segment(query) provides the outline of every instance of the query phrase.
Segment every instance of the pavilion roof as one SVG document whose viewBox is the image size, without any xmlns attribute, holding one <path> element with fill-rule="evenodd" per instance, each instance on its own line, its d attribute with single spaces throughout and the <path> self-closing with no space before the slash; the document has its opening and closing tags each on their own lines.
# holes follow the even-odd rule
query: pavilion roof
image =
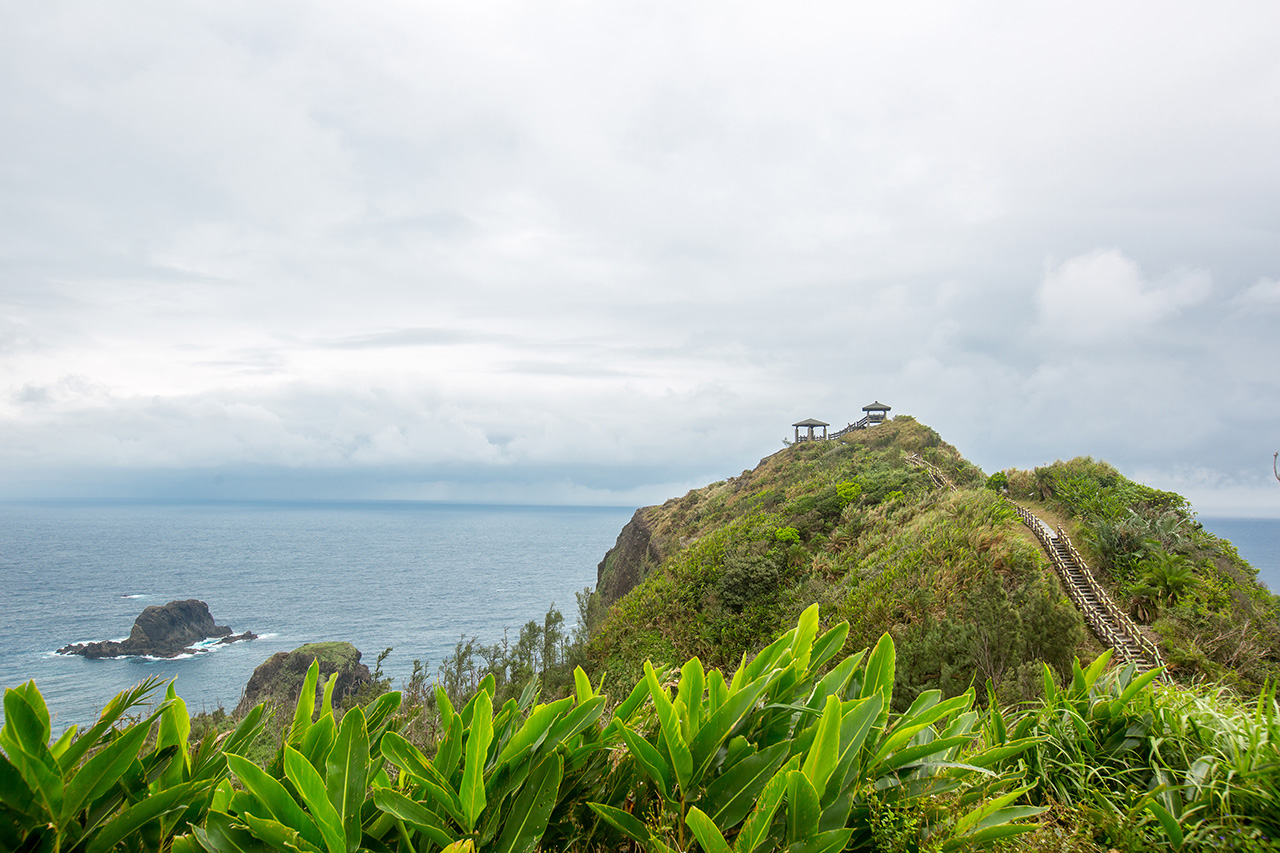
<svg viewBox="0 0 1280 853">
<path fill-rule="evenodd" d="M 817 427 L 819 426 L 824 427 L 829 426 L 829 424 L 813 418 L 808 418 L 792 425 L 796 427 L 807 427 L 812 426 Z"/>
<path fill-rule="evenodd" d="M 887 411 L 891 410 L 891 407 L 877 401 L 869 405 L 863 407 L 863 411 Z"/>
</svg>

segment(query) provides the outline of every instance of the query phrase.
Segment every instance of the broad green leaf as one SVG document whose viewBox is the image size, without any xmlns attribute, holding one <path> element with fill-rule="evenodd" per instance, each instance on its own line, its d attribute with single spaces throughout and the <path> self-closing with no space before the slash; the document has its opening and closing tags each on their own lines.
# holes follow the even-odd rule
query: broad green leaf
<svg viewBox="0 0 1280 853">
<path fill-rule="evenodd" d="M 170 843 L 169 853 L 201 853 L 203 848 L 201 846 L 192 835 L 181 835 L 173 838 Z"/>
<path fill-rule="evenodd" d="M 631 814 L 617 808 L 593 802 L 587 802 L 590 809 L 620 832 L 635 841 L 643 845 L 648 845 L 651 838 L 651 832 L 643 822 Z"/>
<path fill-rule="evenodd" d="M 686 740 L 690 740 L 697 732 L 706 716 L 703 699 L 705 687 L 705 672 L 700 660 L 696 656 L 689 659 L 681 669 L 681 677 L 678 684 L 677 693 L 678 700 L 683 702 L 687 712 L 687 717 L 690 731 Z"/>
<path fill-rule="evenodd" d="M 373 799 L 379 809 L 412 825 L 433 842 L 444 847 L 456 840 L 439 816 L 427 806 L 414 800 L 395 790 L 380 787 L 374 790 Z"/>
<path fill-rule="evenodd" d="M 890 754 L 869 766 L 870 775 L 877 777 L 910 765 L 929 763 L 926 759 L 936 756 L 940 762 L 949 749 L 966 745 L 973 740 L 972 736 L 964 735 L 956 737 L 935 739 L 929 742 L 906 747 Z"/>
<path fill-rule="evenodd" d="M 441 853 L 475 853 L 475 844 L 473 839 L 465 838 L 452 843 L 441 851 Z"/>
<path fill-rule="evenodd" d="M 789 853 L 836 853 L 844 849 L 853 833 L 853 829 L 837 829 L 814 834 L 792 845 L 789 849 Z"/>
<path fill-rule="evenodd" d="M 575 691 L 576 702 L 580 705 L 588 701 L 596 695 L 593 689 L 589 678 L 580 667 L 575 667 L 574 671 Z"/>
<path fill-rule="evenodd" d="M 806 608 L 799 618 L 790 648 L 796 664 L 797 672 L 804 673 L 808 671 L 814 640 L 817 635 L 819 616 L 819 606 L 815 603 Z"/>
<path fill-rule="evenodd" d="M 379 730 L 391 717 L 400 706 L 402 701 L 402 694 L 398 691 L 390 691 L 379 696 L 364 708 L 367 727 L 372 741 L 375 731 Z"/>
<path fill-rule="evenodd" d="M 257 838 L 269 844 L 277 850 L 298 851 L 302 853 L 323 853 L 322 848 L 318 848 L 306 841 L 294 830 L 274 820 L 257 816 L 251 813 L 238 815 L 238 819 L 248 826 L 250 832 Z"/>
<path fill-rule="evenodd" d="M 627 699 L 614 710 L 613 718 L 624 721 L 629 721 L 631 717 L 643 704 L 650 692 L 646 680 L 641 679 L 634 686 Z"/>
<path fill-rule="evenodd" d="M 32 733 L 42 745 L 47 745 L 51 739 L 51 718 L 46 704 L 34 680 L 29 680 L 12 689 L 13 692 L 23 698 L 32 711 L 38 728 Z"/>
<path fill-rule="evenodd" d="M 137 832 L 146 824 L 170 814 L 184 812 L 201 793 L 196 786 L 189 783 L 172 787 L 160 793 L 149 796 L 127 807 L 100 828 L 86 848 L 86 853 L 106 853 L 127 837 Z"/>
<path fill-rule="evenodd" d="M 748 813 L 756 803 L 759 796 L 787 757 L 790 745 L 786 742 L 780 742 L 744 758 L 734 764 L 707 787 L 703 803 L 709 815 L 717 825 L 728 829 L 738 824 Z"/>
<path fill-rule="evenodd" d="M 37 802 L 35 794 L 17 769 L 4 755 L 0 753 L 0 804 L 18 814 L 34 818 L 41 822 L 48 822 L 49 816 Z"/>
<path fill-rule="evenodd" d="M 785 652 L 789 651 L 795 637 L 795 629 L 781 636 L 755 656 L 751 661 L 747 662 L 744 654 L 744 662 L 735 672 L 730 687 L 731 693 L 742 685 L 755 680 L 774 667 L 783 656 Z"/>
<path fill-rule="evenodd" d="M 972 690 L 944 702 L 937 703 L 912 716 L 905 714 L 898 720 L 892 732 L 885 737 L 879 746 L 873 762 L 885 760 L 888 755 L 903 746 L 940 719 L 965 710 L 969 707 L 973 699 Z"/>
<path fill-rule="evenodd" d="M 1006 743 L 989 747 L 975 754 L 966 757 L 966 763 L 983 768 L 989 768 L 1021 753 L 1038 743 L 1044 742 L 1046 738 L 1037 736 L 1012 740 Z"/>
<path fill-rule="evenodd" d="M 817 671 L 841 650 L 850 630 L 849 622 L 840 622 L 823 634 L 814 642 L 808 666 L 808 672 L 813 673 Z"/>
<path fill-rule="evenodd" d="M 844 699 L 844 692 L 861 658 L 861 654 L 847 657 L 834 667 L 816 684 L 806 705 L 811 708 L 816 709 L 824 705 L 827 696 L 834 695 Z"/>
<path fill-rule="evenodd" d="M 315 722 L 310 724 L 298 748 L 318 772 L 324 772 L 326 758 L 333 747 L 336 736 L 336 724 L 332 714 L 323 715 Z"/>
<path fill-rule="evenodd" d="M 816 733 L 801 770 L 814 787 L 817 797 L 821 801 L 826 790 L 827 782 L 838 761 L 839 753 L 842 717 L 841 712 L 841 701 L 835 695 L 827 697 L 826 707 L 821 718 L 816 725 Z"/>
<path fill-rule="evenodd" d="M 49 746 L 50 753 L 58 760 L 60 765 L 64 770 L 68 769 L 67 765 L 62 763 L 61 758 L 72 744 L 75 740 L 78 733 L 78 726 L 73 724 L 66 729 L 53 744 Z"/>
<path fill-rule="evenodd" d="M 953 839 L 944 843 L 943 848 L 944 853 L 950 853 L 957 850 L 969 850 L 987 846 L 993 841 L 999 840 L 1034 831 L 1040 827 L 1036 824 L 1005 824 L 977 831 L 960 839 Z"/>
<path fill-rule="evenodd" d="M 671 800 L 673 796 L 673 774 L 666 761 L 657 748 L 624 725 L 619 730 L 630 752 L 647 777 L 655 782 L 662 797 L 667 800 Z"/>
<path fill-rule="evenodd" d="M 311 723 L 316 699 L 316 689 L 319 676 L 319 660 L 314 658 L 307 671 L 300 691 L 288 740 L 289 744 L 300 745 Z"/>
<path fill-rule="evenodd" d="M 488 692 L 479 691 L 468 706 L 472 708 L 472 718 L 466 744 L 466 755 L 463 778 L 458 792 L 465 821 L 464 827 L 468 833 L 474 830 L 478 819 L 486 804 L 483 774 L 487 758 L 487 751 L 493 735 L 491 701 Z"/>
<path fill-rule="evenodd" d="M 707 770 L 721 745 L 743 718 L 749 713 L 768 686 L 768 679 L 760 678 L 733 692 L 729 697 L 705 722 L 689 748 L 692 780 L 700 780 Z"/>
<path fill-rule="evenodd" d="M 665 688 L 661 686 L 650 662 L 646 661 L 644 665 L 645 679 L 658 715 L 662 738 L 666 744 L 671 767 L 682 792 L 688 792 L 693 769 L 693 763 L 690 750 L 682 736 L 680 721 Z"/>
<path fill-rule="evenodd" d="M 64 821 L 70 818 L 117 784 L 137 757 L 149 732 L 151 719 L 130 726 L 113 742 L 99 751 L 79 768 L 74 777 L 67 783 L 61 813 Z"/>
<path fill-rule="evenodd" d="M 952 831 L 953 838 L 958 839 L 972 831 L 978 829 L 981 820 L 1007 806 L 1031 790 L 1035 786 L 1029 785 L 1003 795 L 983 804 L 983 805 L 959 818 L 954 825 Z"/>
<path fill-rule="evenodd" d="M 319 829 L 329 853 L 345 853 L 346 847 L 343 826 L 341 818 L 328 798 L 324 782 L 317 771 L 300 752 L 286 744 L 284 748 L 284 763 L 287 777 L 299 794 Z"/>
<path fill-rule="evenodd" d="M 1161 667 L 1146 672 L 1133 679 L 1116 700 L 1112 704 L 1112 713 L 1115 717 L 1122 713 L 1130 701 L 1150 683 L 1163 674 L 1165 668 Z"/>
<path fill-rule="evenodd" d="M 712 713 L 723 705 L 728 699 L 728 687 L 721 672 L 714 668 L 709 674 L 707 679 L 708 697 L 708 709 Z"/>
<path fill-rule="evenodd" d="M 1042 679 L 1044 694 L 1044 699 L 1046 706 L 1051 706 L 1057 701 L 1057 690 L 1056 681 L 1053 673 L 1048 664 L 1042 662 Z"/>
<path fill-rule="evenodd" d="M 551 751 L 533 769 L 515 802 L 495 848 L 495 853 L 528 853 L 538 847 L 555 806 L 563 771 L 562 759 L 558 753 Z"/>
<path fill-rule="evenodd" d="M 1088 668 L 1083 674 L 1083 679 L 1086 692 L 1092 689 L 1097 679 L 1105 669 L 1113 655 L 1113 649 L 1107 649 L 1096 659 L 1092 662 Z"/>
<path fill-rule="evenodd" d="M 699 843 L 705 853 L 730 853 L 730 848 L 723 835 L 712 819 L 696 807 L 691 807 L 686 817 L 685 822 L 693 832 Z"/>
<path fill-rule="evenodd" d="M 432 758 L 432 763 L 445 779 L 451 779 L 461 759 L 464 747 L 464 727 L 460 716 L 454 713 L 450 718 L 449 724 L 445 727 L 445 734 L 438 745 L 436 755 Z"/>
<path fill-rule="evenodd" d="M 1153 799 L 1149 799 L 1145 806 L 1157 819 L 1172 845 L 1177 848 L 1183 844 L 1184 837 L 1178 822 L 1171 813 Z"/>
<path fill-rule="evenodd" d="M 788 774 L 786 791 L 787 809 L 786 829 L 788 843 L 793 844 L 806 839 L 817 832 L 820 810 L 817 791 L 802 771 L 793 771 Z"/>
<path fill-rule="evenodd" d="M 801 756 L 794 756 L 776 772 L 761 792 L 754 808 L 744 822 L 735 843 L 735 853 L 751 853 L 767 838 L 774 816 L 784 797 L 790 775 L 800 766 Z"/>
<path fill-rule="evenodd" d="M 536 750 L 542 752 L 557 748 L 560 744 L 572 738 L 596 721 L 602 713 L 607 700 L 605 696 L 597 696 L 575 707 L 555 721 L 550 729 L 544 742 Z"/>
<path fill-rule="evenodd" d="M 240 754 L 246 752 L 262 731 L 269 713 L 264 703 L 253 707 L 223 744 L 223 752 Z"/>
<path fill-rule="evenodd" d="M 879 717 L 884 703 L 883 697 L 877 694 L 866 698 L 842 704 L 844 710 L 841 728 L 841 752 L 835 773 L 836 778 L 842 780 L 840 788 L 848 787 L 858 776 L 862 766 L 861 751 L 874 724 Z"/>
<path fill-rule="evenodd" d="M 320 712 L 321 716 L 333 717 L 333 695 L 338 677 L 338 672 L 334 671 L 326 681 L 323 690 L 323 695 Z"/>
<path fill-rule="evenodd" d="M 146 702 L 153 691 L 160 684 L 159 679 L 152 677 L 131 689 L 116 694 L 103 709 L 94 725 L 66 747 L 57 760 L 64 773 L 75 767 L 89 750 L 100 745 L 104 739 L 112 735 L 113 727 L 118 719 L 129 710 Z"/>
<path fill-rule="evenodd" d="M 176 759 L 170 763 L 161 776 L 161 784 L 163 788 L 169 788 L 181 782 L 187 774 L 188 766 L 188 745 L 191 722 L 185 703 L 176 693 L 174 683 L 170 681 L 167 688 L 165 700 L 168 707 L 161 713 L 155 747 L 156 752 L 168 746 L 176 746 L 178 750 Z"/>
<path fill-rule="evenodd" d="M 326 845 L 317 825 L 295 800 L 281 782 L 268 774 L 252 762 L 238 755 L 227 754 L 228 766 L 245 788 L 273 819 L 297 832 L 318 848 Z"/>
<path fill-rule="evenodd" d="M 437 683 L 435 690 L 435 695 L 437 703 L 437 707 L 441 716 L 441 724 L 443 728 L 447 729 L 455 713 L 454 707 L 447 693 L 442 686 Z"/>
<path fill-rule="evenodd" d="M 569 696 L 552 703 L 536 707 L 521 727 L 510 739 L 497 758 L 499 764 L 515 759 L 527 751 L 532 749 L 546 737 L 552 725 L 560 715 L 573 705 L 574 699 Z"/>
<path fill-rule="evenodd" d="M 348 851 L 354 851 L 359 845 L 361 834 L 361 809 L 364 803 L 369 761 L 369 748 L 367 728 L 362 710 L 356 706 L 345 713 L 336 741 L 326 760 L 326 787 L 329 800 L 342 821 Z"/>
<path fill-rule="evenodd" d="M 219 812 L 210 812 L 202 825 L 192 826 L 192 833 L 203 848 L 210 853 L 277 853 L 278 848 L 274 849 L 255 838 L 245 830 L 235 825 L 234 820 L 230 815 Z"/>
</svg>

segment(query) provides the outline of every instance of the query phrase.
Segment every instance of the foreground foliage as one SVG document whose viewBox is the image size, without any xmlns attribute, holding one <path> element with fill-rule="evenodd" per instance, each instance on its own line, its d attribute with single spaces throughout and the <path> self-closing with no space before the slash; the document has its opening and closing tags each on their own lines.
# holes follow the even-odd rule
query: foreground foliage
<svg viewBox="0 0 1280 853">
<path fill-rule="evenodd" d="M 70 730 L 51 744 L 47 710 L 33 683 L 5 692 L 5 727 L 0 732 L 0 848 L 8 850 L 171 850 L 183 853 L 418 851 L 617 850 L 630 843 L 651 853 L 876 850 L 954 851 L 996 846 L 1017 835 L 1032 849 L 1269 849 L 1280 834 L 1280 728 L 1273 689 L 1247 709 L 1222 692 L 1169 686 L 1127 667 L 1107 671 L 1108 654 L 1084 668 L 1077 660 L 1061 687 L 1051 667 L 1042 666 L 1040 699 L 1020 708 L 976 707 L 972 689 L 949 699 L 936 690 L 922 692 L 900 713 L 892 709 L 898 654 L 888 633 L 869 651 L 841 655 L 851 627 L 843 622 L 822 631 L 816 607 L 809 607 L 795 626 L 727 676 L 693 657 L 677 670 L 649 664 L 616 707 L 579 668 L 571 695 L 542 705 L 532 681 L 520 696 L 495 705 L 495 679 L 488 677 L 459 709 L 437 685 L 441 735 L 425 752 L 400 734 L 409 720 L 395 691 L 337 716 L 330 701 L 335 679 L 319 685 L 318 665 L 311 667 L 279 748 L 262 766 L 245 757 L 264 724 L 260 705 L 222 742 L 189 743 L 185 708 L 172 691 L 144 717 L 127 717 L 157 687 L 152 681 L 116 697 L 89 731 Z"/>
<path fill-rule="evenodd" d="M 944 702 L 936 691 L 919 698 L 905 713 L 891 713 L 896 650 L 887 634 L 873 650 L 837 660 L 849 628 L 844 622 L 820 634 L 816 606 L 789 631 L 729 677 L 692 659 L 677 673 L 647 665 L 645 675 L 606 719 L 606 698 L 578 669 L 573 696 L 539 705 L 534 688 L 494 708 L 494 679 L 486 679 L 461 710 L 437 687 L 444 732 L 430 758 L 398 733 L 400 694 L 390 693 L 337 719 L 326 694 L 317 718 L 318 665 L 309 670 L 291 725 L 274 759 L 264 769 L 241 755 L 261 724 L 260 708 L 219 751 L 206 743 L 190 754 L 178 719 L 185 711 L 172 694 L 147 717 L 116 725 L 155 685 L 119 697 L 92 730 L 79 738 L 73 731 L 48 748 L 47 716 L 26 710 L 44 706 L 33 684 L 6 693 L 4 831 L 10 849 L 116 849 L 345 851 L 611 849 L 632 839 L 649 851 L 788 849 L 818 851 L 873 847 L 872 809 L 914 809 L 927 816 L 923 831 L 948 850 L 979 845 L 1033 828 L 1024 822 L 1040 808 L 1012 803 L 1028 792 L 1019 772 L 990 769 L 1035 745 L 1031 737 L 975 749 L 981 731 L 971 692 Z M 57 771 L 65 774 L 65 797 L 48 781 Z M 140 757 L 141 745 L 155 732 L 154 749 Z"/>
</svg>

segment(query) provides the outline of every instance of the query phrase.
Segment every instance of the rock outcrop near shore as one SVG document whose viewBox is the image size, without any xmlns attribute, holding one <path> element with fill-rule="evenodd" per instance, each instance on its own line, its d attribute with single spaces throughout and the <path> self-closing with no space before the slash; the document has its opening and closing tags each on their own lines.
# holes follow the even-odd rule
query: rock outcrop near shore
<svg viewBox="0 0 1280 853">
<path fill-rule="evenodd" d="M 346 697 L 359 692 L 361 688 L 372 684 L 372 675 L 367 666 L 360 663 L 361 652 L 348 642 L 321 642 L 306 644 L 291 652 L 278 652 L 256 668 L 249 680 L 236 711 L 236 716 L 242 716 L 259 703 L 266 702 L 287 707 L 296 705 L 308 669 L 314 660 L 320 662 L 320 678 L 318 684 L 323 685 L 334 672 L 339 673 L 331 699 L 336 709 Z M 317 691 L 317 709 L 322 701 L 321 691 Z"/>
<path fill-rule="evenodd" d="M 147 606 L 136 620 L 128 638 L 122 642 L 110 641 L 68 645 L 57 650 L 59 654 L 78 655 L 90 658 L 111 658 L 123 656 L 144 656 L 170 658 L 183 654 L 196 653 L 193 644 L 216 638 L 222 643 L 256 639 L 257 635 L 251 632 L 235 635 L 230 627 L 216 625 L 206 603 L 195 599 L 174 601 L 162 606 Z"/>
</svg>

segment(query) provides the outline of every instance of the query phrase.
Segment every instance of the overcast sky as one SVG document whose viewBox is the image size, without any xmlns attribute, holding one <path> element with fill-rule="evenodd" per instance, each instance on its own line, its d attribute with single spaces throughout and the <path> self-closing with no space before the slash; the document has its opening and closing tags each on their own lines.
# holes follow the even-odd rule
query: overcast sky
<svg viewBox="0 0 1280 853">
<path fill-rule="evenodd" d="M 780 448 L 794 421 L 812 416 L 841 427 L 877 399 L 930 425 L 988 472 L 1090 454 L 1151 485 L 1187 493 L 1204 515 L 1280 514 L 1280 488 L 1271 471 L 1280 431 L 1280 3 L 1260 2 L 490 2 L 50 2 L 0 6 L 0 498 L 89 497 L 370 498 L 645 505 L 737 473 Z"/>
</svg>

